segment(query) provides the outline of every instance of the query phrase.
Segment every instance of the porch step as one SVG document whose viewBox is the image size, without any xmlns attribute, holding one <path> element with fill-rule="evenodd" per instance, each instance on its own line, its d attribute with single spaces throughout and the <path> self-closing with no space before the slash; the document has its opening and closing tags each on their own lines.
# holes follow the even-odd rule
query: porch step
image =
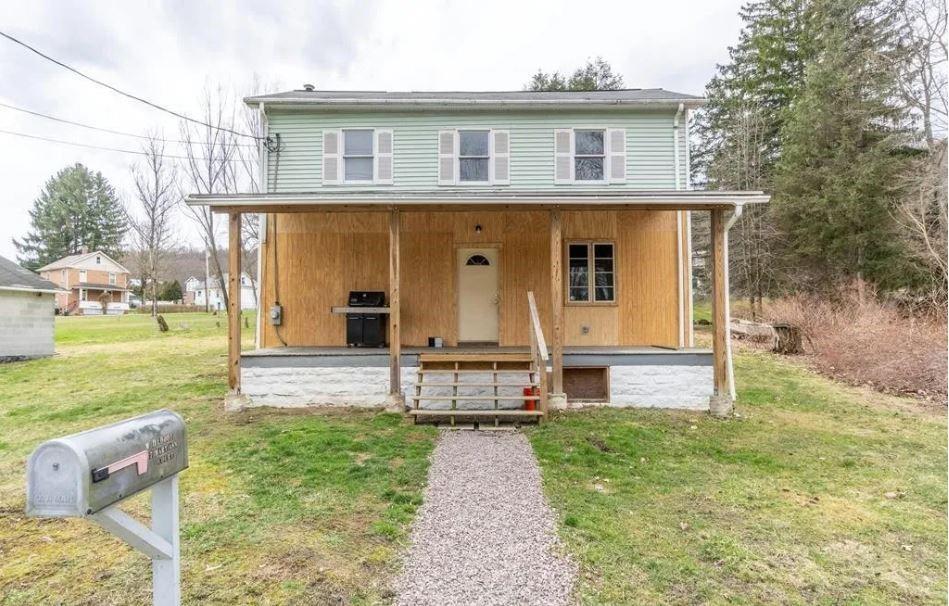
<svg viewBox="0 0 949 606">
<path fill-rule="evenodd" d="M 409 396 L 409 413 L 418 423 L 421 419 L 438 422 L 444 420 L 455 426 L 456 420 L 468 417 L 485 418 L 496 427 L 503 421 L 516 423 L 520 420 L 535 419 L 539 422 L 544 416 L 543 407 L 544 397 L 536 391 L 543 381 L 530 353 L 523 352 L 482 352 L 419 353 L 418 375 L 414 395 Z M 459 409 L 458 404 L 468 401 L 478 408 L 473 410 Z M 513 395 L 525 389 L 535 390 L 536 395 Z M 448 403 L 449 408 L 430 408 L 437 403 Z M 535 410 L 524 410 L 527 403 L 536 403 Z M 472 390 L 479 392 L 469 394 L 463 393 Z M 502 409 L 502 403 L 508 407 L 517 407 Z"/>
<path fill-rule="evenodd" d="M 483 383 L 469 382 L 420 382 L 417 384 L 421 387 L 503 387 L 539 387 L 538 382 L 523 381 L 525 382 L 487 382 Z"/>
<path fill-rule="evenodd" d="M 412 400 L 417 401 L 423 400 L 428 401 L 447 401 L 470 400 L 499 401 L 516 401 L 539 400 L 541 396 L 509 396 L 487 395 L 463 395 L 462 394 L 449 396 L 436 396 L 420 395 L 412 396 Z"/>
<path fill-rule="evenodd" d="M 529 363 L 532 361 L 529 353 L 506 352 L 492 353 L 453 353 L 425 353 L 419 354 L 419 361 L 423 363 L 454 362 L 487 362 L 491 363 L 518 362 Z"/>
<path fill-rule="evenodd" d="M 518 368 L 514 369 L 506 368 L 493 369 L 489 368 L 481 369 L 460 369 L 456 370 L 450 369 L 431 369 L 425 368 L 424 370 L 420 370 L 419 373 L 424 375 L 433 374 L 468 374 L 477 373 L 482 374 L 503 373 L 507 374 L 514 373 L 526 374 L 536 372 L 531 368 Z"/>
<path fill-rule="evenodd" d="M 511 418 L 524 417 L 526 418 L 543 416 L 544 412 L 536 410 L 455 410 L 447 409 L 443 410 L 425 409 L 411 409 L 407 414 L 418 417 L 504 417 Z"/>
</svg>

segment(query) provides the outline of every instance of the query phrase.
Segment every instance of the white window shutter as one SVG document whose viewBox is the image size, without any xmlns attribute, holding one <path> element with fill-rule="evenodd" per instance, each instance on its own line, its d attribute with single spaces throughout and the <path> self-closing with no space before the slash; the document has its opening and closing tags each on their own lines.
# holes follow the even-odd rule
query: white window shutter
<svg viewBox="0 0 949 606">
<path fill-rule="evenodd" d="M 510 184 L 510 132 L 506 130 L 492 130 L 493 142 L 493 184 L 507 185 Z"/>
<path fill-rule="evenodd" d="M 341 157 L 340 148 L 342 143 L 340 130 L 323 130 L 322 181 L 324 185 L 334 185 L 340 183 L 341 163 Z"/>
<path fill-rule="evenodd" d="M 554 179 L 554 183 L 569 183 L 573 182 L 573 133 L 572 129 L 558 129 L 554 131 L 555 139 L 555 156 Z"/>
<path fill-rule="evenodd" d="M 610 183 L 626 183 L 626 129 L 607 129 L 608 151 L 608 174 Z"/>
<path fill-rule="evenodd" d="M 456 182 L 455 169 L 456 131 L 452 130 L 439 131 L 438 144 L 438 185 L 454 185 Z"/>
<path fill-rule="evenodd" d="M 374 166 L 375 183 L 380 184 L 393 184 L 393 131 L 388 129 L 375 130 L 375 168 Z"/>
</svg>

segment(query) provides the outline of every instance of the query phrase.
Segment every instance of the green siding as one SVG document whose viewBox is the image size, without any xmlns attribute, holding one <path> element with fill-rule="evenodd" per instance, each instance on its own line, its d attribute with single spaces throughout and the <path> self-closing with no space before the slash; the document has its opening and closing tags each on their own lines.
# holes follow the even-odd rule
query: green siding
<svg viewBox="0 0 949 606">
<path fill-rule="evenodd" d="M 584 112 L 439 112 L 352 112 L 280 111 L 268 110 L 270 135 L 281 134 L 282 150 L 279 155 L 271 154 L 268 163 L 268 192 L 300 192 L 352 188 L 345 185 L 323 187 L 321 181 L 322 130 L 327 129 L 357 127 L 390 128 L 394 130 L 394 184 L 377 186 L 397 190 L 437 189 L 437 137 L 440 130 L 477 127 L 509 130 L 511 135 L 510 185 L 495 187 L 515 189 L 573 189 L 584 188 L 675 189 L 675 171 L 673 133 L 674 111 Z M 554 184 L 554 129 L 586 126 L 627 129 L 627 180 L 625 184 L 599 185 Z M 679 125 L 680 187 L 685 189 L 685 126 L 683 113 Z"/>
</svg>

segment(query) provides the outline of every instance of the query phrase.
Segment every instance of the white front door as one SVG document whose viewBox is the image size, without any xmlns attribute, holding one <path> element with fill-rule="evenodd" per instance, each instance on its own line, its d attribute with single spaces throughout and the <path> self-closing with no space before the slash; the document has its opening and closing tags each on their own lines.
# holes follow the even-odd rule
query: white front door
<svg viewBox="0 0 949 606">
<path fill-rule="evenodd" d="M 498 313 L 499 307 L 498 252 L 496 248 L 460 248 L 457 253 L 458 273 L 458 341 L 463 342 L 498 342 Z"/>
</svg>

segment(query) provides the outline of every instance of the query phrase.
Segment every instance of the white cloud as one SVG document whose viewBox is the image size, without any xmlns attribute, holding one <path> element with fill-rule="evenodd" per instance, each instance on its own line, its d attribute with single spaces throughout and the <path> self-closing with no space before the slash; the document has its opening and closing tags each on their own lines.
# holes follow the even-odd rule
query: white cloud
<svg viewBox="0 0 949 606">
<path fill-rule="evenodd" d="M 727 58 L 727 46 L 738 40 L 740 0 L 700 0 L 581 2 L 576 0 L 451 2 L 444 0 L 353 2 L 255 2 L 209 3 L 184 1 L 162 3 L 32 1 L 3 3 L 0 14 L 2 29 L 93 76 L 177 110 L 195 114 L 202 89 L 207 83 L 245 91 L 255 73 L 265 82 L 277 82 L 294 89 L 307 82 L 324 89 L 455 90 L 518 90 L 538 68 L 569 72 L 589 58 L 603 56 L 631 87 L 660 87 L 685 93 L 701 93 L 715 66 Z M 84 80 L 0 38 L 0 102 L 113 129 L 135 132 L 158 129 L 168 138 L 178 138 L 178 121 Z M 27 140 L 0 133 L 0 177 L 4 186 L 0 199 L 0 256 L 15 257 L 12 237 L 23 237 L 29 228 L 28 210 L 47 179 L 61 168 L 79 161 L 105 174 L 124 197 L 132 193 L 129 167 L 135 156 Z M 112 147 L 137 149 L 138 141 L 51 122 L 0 108 L 0 129 Z"/>
</svg>

